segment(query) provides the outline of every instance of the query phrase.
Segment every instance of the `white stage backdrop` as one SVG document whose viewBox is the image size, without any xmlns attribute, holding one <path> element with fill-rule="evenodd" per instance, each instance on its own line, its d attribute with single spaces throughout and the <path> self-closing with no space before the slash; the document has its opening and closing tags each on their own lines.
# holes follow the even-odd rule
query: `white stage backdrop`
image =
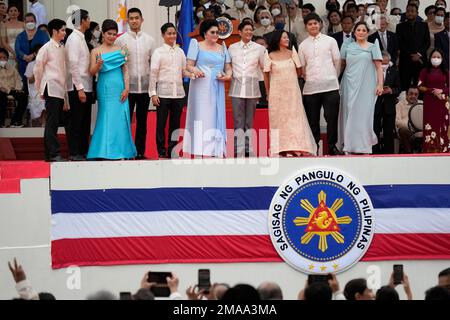
<svg viewBox="0 0 450 320">
<path fill-rule="evenodd" d="M 257 285 L 266 280 L 275 280 L 282 286 L 286 299 L 295 299 L 307 277 L 283 263 L 202 264 L 150 265 L 73 268 L 52 270 L 50 246 L 52 223 L 51 218 L 50 187 L 48 179 L 22 181 L 22 194 L 0 196 L 0 299 L 9 299 L 15 295 L 14 285 L 6 263 L 17 257 L 26 270 L 28 278 L 37 290 L 52 292 L 60 299 L 84 299 L 88 294 L 101 289 L 107 289 L 116 293 L 137 290 L 142 277 L 146 271 L 173 271 L 181 277 L 180 290 L 184 291 L 189 286 L 196 283 L 198 268 L 211 268 L 212 282 L 226 282 L 232 285 L 242 282 Z M 51 190 L 86 190 L 123 188 L 204 187 L 231 187 L 278 186 L 300 169 L 311 167 L 335 167 L 358 178 L 363 185 L 391 185 L 424 184 L 447 185 L 450 180 L 447 157 L 390 158 L 360 158 L 295 159 L 289 160 L 261 159 L 256 163 L 248 162 L 244 164 L 234 163 L 232 158 L 221 165 L 215 164 L 213 159 L 201 164 L 177 162 L 112 162 L 55 164 L 52 168 Z M 448 266 L 448 260 L 428 261 L 397 261 L 361 262 L 349 271 L 339 275 L 341 286 L 354 277 L 366 277 L 373 288 L 387 283 L 394 263 L 403 263 L 410 280 L 415 298 L 423 299 L 425 290 L 437 284 L 437 274 Z M 432 221 L 413 228 L 425 228 L 433 225 Z M 449 226 L 438 219 L 436 226 Z M 169 228 L 174 223 L 163 225 Z M 404 293 L 398 290 L 403 298 Z M 397 223 L 395 227 L 403 226 Z"/>
</svg>

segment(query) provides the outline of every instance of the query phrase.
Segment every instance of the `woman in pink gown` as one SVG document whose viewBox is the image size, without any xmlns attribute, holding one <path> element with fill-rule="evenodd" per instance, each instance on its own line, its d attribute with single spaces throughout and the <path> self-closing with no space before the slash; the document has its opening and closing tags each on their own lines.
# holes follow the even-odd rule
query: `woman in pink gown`
<svg viewBox="0 0 450 320">
<path fill-rule="evenodd" d="M 269 49 L 270 54 L 266 52 L 265 66 L 264 70 L 265 76 L 265 83 L 269 101 L 270 143 L 270 154 L 274 156 L 291 157 L 317 155 L 317 146 L 308 122 L 302 101 L 302 96 L 298 81 L 298 76 L 301 67 L 297 52 L 293 49 L 289 51 L 289 37 L 287 31 L 277 31 L 273 36 L 270 42 Z"/>
</svg>

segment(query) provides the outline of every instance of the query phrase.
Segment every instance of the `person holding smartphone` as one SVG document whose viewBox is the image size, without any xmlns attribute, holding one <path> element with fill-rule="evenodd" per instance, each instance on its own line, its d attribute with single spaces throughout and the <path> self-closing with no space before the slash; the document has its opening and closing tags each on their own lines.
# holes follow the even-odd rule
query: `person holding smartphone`
<svg viewBox="0 0 450 320">
<path fill-rule="evenodd" d="M 335 274 L 330 274 L 326 275 L 309 275 L 304 289 L 299 292 L 298 296 L 298 300 L 306 300 L 306 292 L 310 286 L 318 283 L 327 285 L 330 287 L 332 296 L 331 295 L 331 300 L 336 300 L 341 301 L 346 300 L 343 292 L 341 291 L 339 282 Z M 310 297 L 312 292 L 309 292 Z"/>
<path fill-rule="evenodd" d="M 391 275 L 390 280 L 388 286 L 393 289 L 395 289 L 397 285 L 401 284 L 403 287 L 408 300 L 413 300 L 413 296 L 408 276 L 403 272 L 403 266 L 399 265 L 397 266 L 402 268 L 400 270 L 394 266 L 394 271 Z"/>
<path fill-rule="evenodd" d="M 179 288 L 179 279 L 177 275 L 172 272 L 170 277 L 166 277 L 166 279 L 165 280 L 170 291 L 169 299 L 172 300 L 182 300 L 182 297 L 178 290 Z M 160 272 L 146 272 L 141 280 L 140 289 L 147 289 L 151 291 L 152 287 L 156 286 L 158 284 L 155 282 L 150 282 L 154 280 L 152 275 L 155 275 L 157 279 L 159 273 L 160 274 L 164 274 Z"/>
</svg>

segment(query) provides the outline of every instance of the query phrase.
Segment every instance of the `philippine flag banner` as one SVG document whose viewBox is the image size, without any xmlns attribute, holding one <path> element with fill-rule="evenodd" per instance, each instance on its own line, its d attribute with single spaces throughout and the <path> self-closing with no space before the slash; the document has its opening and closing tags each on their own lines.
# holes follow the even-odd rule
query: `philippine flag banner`
<svg viewBox="0 0 450 320">
<path fill-rule="evenodd" d="M 119 36 L 127 31 L 127 11 L 128 5 L 127 0 L 119 0 L 118 5 L 117 3 L 116 15 L 117 13 L 116 21 L 118 25 L 119 30 L 118 31 Z"/>
<path fill-rule="evenodd" d="M 268 223 L 269 207 L 278 187 L 254 187 L 192 188 L 106 189 L 90 190 L 55 190 L 51 191 L 52 211 L 52 264 L 55 269 L 76 265 L 81 266 L 101 266 L 135 264 L 190 263 L 282 262 L 271 241 Z M 450 185 L 399 184 L 395 185 L 368 185 L 364 186 L 372 201 L 375 212 L 376 226 L 372 244 L 361 261 L 450 259 Z"/>
</svg>

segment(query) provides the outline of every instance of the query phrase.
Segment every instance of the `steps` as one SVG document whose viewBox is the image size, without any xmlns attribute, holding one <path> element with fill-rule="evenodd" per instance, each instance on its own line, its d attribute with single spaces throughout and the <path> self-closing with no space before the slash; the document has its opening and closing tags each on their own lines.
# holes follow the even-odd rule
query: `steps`
<svg viewBox="0 0 450 320">
<path fill-rule="evenodd" d="M 50 178 L 50 164 L 42 161 L 0 161 L 0 194 L 17 194 L 21 192 L 21 180 L 26 179 L 35 179 Z"/>
<path fill-rule="evenodd" d="M 11 143 L 13 147 L 17 160 L 45 160 L 44 143 L 43 138 L 39 137 L 28 137 L 26 138 L 11 138 Z M 64 135 L 59 135 L 58 138 L 60 144 L 61 152 L 62 156 L 67 157 L 68 153 L 67 141 Z"/>
</svg>

